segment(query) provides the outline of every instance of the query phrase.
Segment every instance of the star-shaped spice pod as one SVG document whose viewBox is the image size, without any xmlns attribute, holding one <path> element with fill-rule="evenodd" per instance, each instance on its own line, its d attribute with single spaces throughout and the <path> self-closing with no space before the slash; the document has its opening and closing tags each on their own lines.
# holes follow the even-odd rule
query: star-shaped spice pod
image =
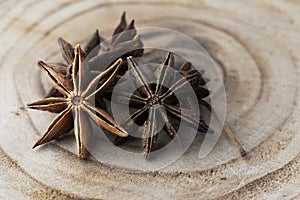
<svg viewBox="0 0 300 200">
<path fill-rule="evenodd" d="M 143 55 L 143 44 L 138 34 L 134 25 L 134 19 L 127 25 L 126 15 L 123 11 L 120 22 L 113 32 L 111 40 L 106 42 L 102 42 L 106 40 L 100 36 L 98 29 L 87 39 L 86 44 L 83 49 L 87 56 L 86 58 L 90 64 L 90 69 L 98 71 L 99 63 L 105 66 L 109 66 L 113 63 L 119 58 L 123 58 L 125 60 L 127 56 L 139 57 Z M 70 43 L 60 37 L 58 39 L 58 43 L 60 47 L 62 55 L 66 63 L 61 63 L 51 64 L 54 70 L 64 75 L 65 78 L 71 79 L 70 69 L 72 66 L 74 58 L 74 46 Z M 46 97 L 57 97 L 62 95 L 56 88 L 52 88 Z M 118 73 L 124 74 L 127 69 L 127 64 L 124 60 L 121 65 L 120 69 Z M 120 51 L 127 53 L 119 55 Z M 114 84 L 118 79 L 117 77 L 114 81 Z M 98 101 L 98 98 L 95 100 Z"/>
<path fill-rule="evenodd" d="M 192 93 L 191 89 L 185 90 L 184 86 L 189 83 L 196 95 L 198 102 L 199 109 L 202 110 L 202 107 L 206 108 L 215 119 L 222 125 L 216 113 L 204 99 L 210 95 L 210 91 L 208 90 L 206 85 L 209 80 L 203 77 L 205 71 L 203 70 L 198 71 L 188 62 L 175 69 L 175 62 L 173 54 L 169 53 L 160 67 L 156 71 L 156 84 L 149 84 L 146 76 L 140 66 L 138 66 L 132 58 L 128 58 L 129 65 L 135 84 L 138 89 L 132 94 L 124 92 L 117 92 L 118 100 L 119 103 L 129 102 L 129 107 L 136 109 L 134 113 L 133 111 L 122 125 L 129 131 L 132 132 L 133 123 L 140 125 L 144 124 L 142 136 L 143 147 L 145 158 L 148 158 L 150 152 L 154 150 L 159 131 L 158 124 L 164 124 L 163 129 L 171 139 L 174 138 L 181 120 L 187 122 L 190 126 L 195 128 L 198 127 L 198 132 L 209 133 L 215 132 L 210 129 L 202 118 L 202 113 L 200 116 L 193 112 L 193 108 L 195 105 L 188 101 Z M 227 124 L 226 122 L 223 126 L 223 130 L 229 137 L 238 149 L 241 155 L 245 156 L 246 152 Z M 124 142 L 126 138 L 117 137 L 114 142 L 114 143 L 118 145 L 122 142 Z M 180 104 L 174 93 L 176 92 L 177 95 L 182 96 Z M 174 69 L 180 73 L 174 73 L 170 69 Z M 166 85 L 170 86 L 169 88 L 163 87 Z"/>
<path fill-rule="evenodd" d="M 55 70 L 50 66 L 40 60 L 38 64 L 48 75 L 52 81 L 55 88 L 65 97 L 49 97 L 27 105 L 29 108 L 54 112 L 60 112 L 57 116 L 51 123 L 44 135 L 37 141 L 33 148 L 46 143 L 61 136 L 74 127 L 74 131 L 78 152 L 78 156 L 81 158 L 86 158 L 88 151 L 86 147 L 89 142 L 91 131 L 90 119 L 91 119 L 102 128 L 111 132 L 121 137 L 127 137 L 128 133 L 107 113 L 103 110 L 93 106 L 93 101 L 96 93 L 103 93 L 118 72 L 122 63 L 122 59 L 118 59 L 114 64 L 98 75 L 91 81 L 86 79 L 87 73 L 89 72 L 88 63 L 84 62 L 86 54 L 78 44 L 74 50 L 74 58 L 71 66 L 71 80 L 66 78 L 60 73 Z M 99 83 L 100 87 L 96 87 Z"/>
<path fill-rule="evenodd" d="M 162 120 L 164 125 L 164 130 L 170 138 L 173 138 L 178 130 L 178 121 L 183 120 L 191 126 L 197 128 L 201 132 L 206 132 L 210 129 L 201 118 L 194 113 L 192 109 L 188 109 L 183 107 L 179 107 L 179 102 L 173 93 L 180 92 L 188 92 L 184 90 L 184 86 L 190 82 L 194 82 L 198 83 L 199 79 L 197 76 L 199 75 L 197 70 L 193 71 L 188 67 L 189 63 L 185 63 L 180 69 L 183 74 L 184 72 L 186 76 L 182 76 L 176 80 L 169 68 L 174 69 L 174 57 L 172 53 L 169 53 L 163 63 L 159 67 L 157 80 L 155 84 L 149 84 L 147 77 L 135 61 L 129 56 L 127 60 L 131 74 L 137 88 L 137 92 L 130 94 L 125 92 L 121 92 L 117 94 L 119 98 L 119 102 L 130 102 L 130 106 L 135 108 L 137 110 L 131 113 L 124 123 L 123 126 L 129 131 L 134 122 L 138 124 L 144 123 L 144 129 L 142 135 L 143 150 L 145 157 L 147 159 L 155 144 L 158 136 L 158 130 L 157 126 Z M 202 90 L 198 89 L 199 95 L 203 98 L 209 95 L 209 91 L 204 86 L 198 85 Z M 118 144 L 121 140 L 121 138 L 117 138 L 114 143 Z M 172 83 L 170 88 L 165 87 L 171 83 Z"/>
</svg>

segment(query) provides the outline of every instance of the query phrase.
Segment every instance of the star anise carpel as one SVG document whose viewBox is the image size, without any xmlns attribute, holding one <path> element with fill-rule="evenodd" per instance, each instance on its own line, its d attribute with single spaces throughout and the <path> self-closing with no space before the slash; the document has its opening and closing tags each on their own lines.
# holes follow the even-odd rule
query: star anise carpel
<svg viewBox="0 0 300 200">
<path fill-rule="evenodd" d="M 92 133 L 90 119 L 99 126 L 108 131 L 115 134 L 120 137 L 125 137 L 129 135 L 107 112 L 94 106 L 93 102 L 95 97 L 95 94 L 104 92 L 116 75 L 122 64 L 122 59 L 119 59 L 104 71 L 91 80 L 87 79 L 89 72 L 88 62 L 84 62 L 86 54 L 78 44 L 74 49 L 74 57 L 70 69 L 71 75 L 71 79 L 67 79 L 60 73 L 42 61 L 37 62 L 41 69 L 47 73 L 53 83 L 54 87 L 62 94 L 62 97 L 49 97 L 27 105 L 29 108 L 59 113 L 51 123 L 44 135 L 37 141 L 33 148 L 46 143 L 63 135 L 74 127 L 74 134 L 76 141 L 79 157 L 84 158 L 88 155 L 88 151 L 86 147 L 89 143 L 90 136 Z"/>
</svg>

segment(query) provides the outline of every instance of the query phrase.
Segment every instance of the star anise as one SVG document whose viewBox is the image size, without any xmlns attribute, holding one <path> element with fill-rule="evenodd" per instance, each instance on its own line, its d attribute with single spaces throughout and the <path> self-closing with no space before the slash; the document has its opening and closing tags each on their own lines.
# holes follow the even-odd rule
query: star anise
<svg viewBox="0 0 300 200">
<path fill-rule="evenodd" d="M 188 83 L 191 85 L 196 95 L 200 110 L 201 106 L 206 107 L 215 118 L 221 123 L 216 114 L 209 104 L 203 99 L 211 95 L 205 84 L 210 80 L 203 78 L 205 71 L 203 70 L 198 71 L 188 62 L 181 65 L 177 71 L 180 73 L 172 73 L 169 69 L 174 69 L 175 63 L 173 54 L 169 53 L 165 60 L 158 69 L 156 84 L 149 84 L 144 72 L 135 62 L 131 57 L 128 58 L 129 66 L 131 70 L 136 87 L 141 86 L 132 94 L 124 92 L 118 93 L 119 101 L 121 103 L 129 101 L 131 107 L 136 109 L 123 124 L 124 127 L 131 132 L 132 123 L 136 123 L 140 125 L 144 124 L 144 129 L 142 136 L 143 147 L 145 158 L 149 156 L 150 152 L 153 151 L 158 135 L 158 124 L 164 124 L 163 129 L 172 140 L 178 130 L 179 119 L 186 122 L 191 126 L 195 128 L 198 127 L 198 132 L 208 133 L 213 132 L 206 124 L 201 115 L 200 116 L 194 113 L 192 108 L 196 105 L 189 106 L 189 101 L 188 101 L 191 91 L 184 89 L 184 85 Z M 227 124 L 226 122 L 223 127 L 223 129 L 239 150 L 241 155 L 245 156 L 246 152 L 241 145 Z M 180 106 L 174 94 L 176 92 L 178 94 L 182 95 L 186 98 L 181 99 Z M 117 137 L 114 142 L 118 145 L 129 137 L 123 138 Z M 169 83 L 173 83 L 169 89 L 163 86 Z M 181 106 L 184 104 L 188 105 L 188 109 Z"/>
<path fill-rule="evenodd" d="M 170 68 L 174 69 L 174 57 L 172 53 L 169 53 L 163 63 L 159 66 L 156 84 L 149 84 L 148 80 L 143 71 L 134 60 L 130 57 L 127 58 L 128 65 L 135 84 L 138 89 L 134 94 L 125 93 L 124 91 L 118 94 L 120 99 L 119 102 L 125 101 L 130 99 L 130 106 L 136 109 L 122 125 L 129 131 L 134 122 L 138 124 L 144 123 L 144 130 L 142 134 L 143 149 L 145 158 L 147 158 L 155 145 L 157 137 L 157 128 L 159 121 L 163 121 L 164 126 L 164 130 L 170 138 L 174 137 L 178 128 L 175 121 L 182 120 L 196 128 L 201 132 L 207 132 L 209 129 L 203 120 L 195 115 L 191 109 L 180 107 L 178 102 L 173 92 L 179 91 L 184 92 L 184 90 L 181 90 L 187 82 L 196 80 L 198 74 L 196 70 L 194 71 L 186 72 L 185 77 L 177 78 L 169 89 L 165 87 L 174 77 L 169 70 Z M 209 95 L 209 91 L 202 86 L 202 93 L 200 94 L 203 98 Z M 180 68 L 182 72 L 189 69 L 186 63 Z M 114 143 L 118 144 L 121 138 L 117 138 Z"/>
<path fill-rule="evenodd" d="M 74 50 L 74 58 L 70 68 L 71 74 L 71 80 L 66 78 L 52 67 L 41 61 L 37 63 L 48 75 L 52 81 L 55 87 L 64 97 L 49 97 L 27 105 L 29 108 L 54 112 L 60 112 L 57 116 L 51 123 L 44 135 L 37 141 L 33 148 L 40 145 L 55 139 L 63 135 L 74 127 L 74 133 L 77 145 L 78 155 L 81 158 L 85 158 L 88 153 L 86 146 L 89 142 L 91 131 L 90 119 L 103 128 L 121 137 L 126 137 L 128 134 L 121 126 L 117 124 L 110 115 L 103 110 L 95 107 L 92 102 L 96 93 L 103 93 L 118 72 L 122 63 L 122 59 L 118 59 L 114 64 L 109 67 L 90 81 L 86 79 L 86 76 L 89 72 L 88 63 L 84 62 L 86 54 L 78 44 Z M 100 87 L 96 86 L 100 83 Z"/>
<path fill-rule="evenodd" d="M 106 60 L 110 62 L 116 57 L 125 59 L 129 56 L 138 57 L 143 55 L 143 44 L 140 38 L 134 25 L 134 20 L 127 24 L 125 11 L 122 16 L 119 24 L 114 31 L 111 38 L 101 44 L 99 50 L 99 54 L 91 59 L 91 64 L 93 67 L 93 63 L 97 63 L 102 62 Z M 123 73 L 127 70 L 127 66 L 124 61 L 123 69 Z"/>
<path fill-rule="evenodd" d="M 134 25 L 134 19 L 127 25 L 126 15 L 124 11 L 119 24 L 115 29 L 112 36 L 110 43 L 104 42 L 102 41 L 106 40 L 100 36 L 97 29 L 88 39 L 84 48 L 83 49 L 87 56 L 86 58 L 90 64 L 90 70 L 99 70 L 99 63 L 103 66 L 109 66 L 113 63 L 119 58 L 122 58 L 126 60 L 126 56 L 131 56 L 135 57 L 143 55 L 143 44 L 138 35 Z M 58 38 L 58 43 L 60 47 L 63 57 L 67 64 L 60 63 L 56 64 L 52 64 L 53 69 L 62 74 L 67 78 L 71 79 L 70 69 L 72 66 L 74 58 L 74 46 L 62 38 Z M 63 96 L 60 92 L 54 88 L 52 88 L 46 97 L 52 97 Z M 118 73 L 122 74 L 126 71 L 127 67 L 126 61 L 122 63 L 120 69 Z M 126 52 L 125 54 L 119 55 L 119 51 Z M 115 79 L 114 82 L 115 83 L 118 79 Z M 98 98 L 95 100 L 100 101 Z"/>
</svg>

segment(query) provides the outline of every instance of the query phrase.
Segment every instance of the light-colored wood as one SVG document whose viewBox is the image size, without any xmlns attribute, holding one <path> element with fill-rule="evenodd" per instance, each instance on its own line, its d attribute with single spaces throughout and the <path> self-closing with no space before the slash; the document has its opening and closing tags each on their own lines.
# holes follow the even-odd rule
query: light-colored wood
<svg viewBox="0 0 300 200">
<path fill-rule="evenodd" d="M 120 1 L 66 1 L 34 0 L 20 1 L 9 0 L 1 2 L 0 45 L 0 86 L 2 98 L 0 102 L 0 139 L 0 199 L 48 199 L 52 197 L 58 199 L 99 198 L 107 199 L 132 198 L 145 199 L 219 199 L 283 199 L 300 198 L 300 111 L 299 107 L 300 63 L 300 3 L 296 1 L 262 1 L 258 0 L 240 1 L 230 0 L 196 1 Z M 207 49 L 223 66 L 226 72 L 225 81 L 227 96 L 227 122 L 243 146 L 250 153 L 242 159 L 230 139 L 223 133 L 213 150 L 207 157 L 194 161 L 188 156 L 184 156 L 174 164 L 158 172 L 138 173 L 130 173 L 126 170 L 112 169 L 95 161 L 82 161 L 76 157 L 76 150 L 73 138 L 66 138 L 35 150 L 30 148 L 45 129 L 54 115 L 24 109 L 26 103 L 41 98 L 48 89 L 49 82 L 36 65 L 36 61 L 40 59 L 53 62 L 61 60 L 56 40 L 60 36 L 73 43 L 80 42 L 98 27 L 103 38 L 109 36 L 119 21 L 122 11 L 127 11 L 127 19 L 135 18 L 137 28 L 157 26 L 173 29 L 188 35 L 204 45 Z M 188 152 L 199 152 L 199 147 L 193 146 Z"/>
</svg>

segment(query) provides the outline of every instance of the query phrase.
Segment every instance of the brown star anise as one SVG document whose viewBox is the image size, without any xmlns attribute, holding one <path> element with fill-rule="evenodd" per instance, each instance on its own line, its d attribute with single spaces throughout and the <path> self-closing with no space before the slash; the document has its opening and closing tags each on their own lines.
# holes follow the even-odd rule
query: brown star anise
<svg viewBox="0 0 300 200">
<path fill-rule="evenodd" d="M 109 67 L 90 81 L 85 79 L 87 72 L 89 74 L 88 63 L 84 62 L 86 54 L 78 44 L 74 50 L 74 58 L 71 67 L 71 79 L 67 79 L 64 75 L 58 72 L 52 67 L 41 61 L 37 63 L 48 75 L 52 81 L 55 87 L 64 97 L 49 97 L 27 105 L 29 108 L 54 112 L 59 112 L 58 116 L 53 120 L 45 133 L 36 143 L 33 148 L 57 138 L 64 134 L 74 127 L 74 133 L 78 150 L 78 156 L 81 158 L 85 158 L 88 153 L 86 146 L 89 142 L 89 138 L 91 133 L 91 128 L 89 118 L 101 127 L 121 137 L 125 137 L 128 135 L 126 131 L 114 121 L 112 117 L 103 110 L 95 107 L 92 102 L 96 93 L 103 93 L 118 72 L 122 63 L 122 59 L 118 59 L 114 64 Z M 96 87 L 99 83 L 100 87 Z"/>
<path fill-rule="evenodd" d="M 88 38 L 85 46 L 83 49 L 87 56 L 86 58 L 90 64 L 90 70 L 99 70 L 99 63 L 104 66 L 109 66 L 113 63 L 119 58 L 123 58 L 125 60 L 127 56 L 131 56 L 136 57 L 143 55 L 143 44 L 138 35 L 134 25 L 134 19 L 127 25 L 126 15 L 123 11 L 119 25 L 115 29 L 111 38 L 110 43 L 102 42 L 106 40 L 100 36 L 98 29 Z M 74 58 L 74 49 L 73 45 L 68 42 L 60 37 L 58 41 L 63 57 L 67 64 L 59 63 L 55 64 L 51 64 L 54 70 L 62 74 L 67 78 L 71 79 L 70 69 L 72 66 Z M 52 88 L 46 97 L 63 96 L 56 88 Z M 127 70 L 127 64 L 124 60 L 121 65 L 119 72 L 117 72 L 122 74 Z M 100 97 L 95 100 L 99 103 Z M 124 54 L 119 55 L 121 50 Z M 114 80 L 114 84 L 118 79 L 118 78 Z"/>
<path fill-rule="evenodd" d="M 180 119 L 186 122 L 191 126 L 195 128 L 198 127 L 198 132 L 208 133 L 213 132 L 206 124 L 201 115 L 200 116 L 194 113 L 193 108 L 188 101 L 191 91 L 184 89 L 185 84 L 189 83 L 192 87 L 196 95 L 200 110 L 201 106 L 206 107 L 215 118 L 220 122 L 215 112 L 211 107 L 204 99 L 210 95 L 210 93 L 205 84 L 210 80 L 203 78 L 204 70 L 197 71 L 191 64 L 192 63 L 187 62 L 180 66 L 177 70 L 180 73 L 171 73 L 175 66 L 175 62 L 173 54 L 169 53 L 163 63 L 155 70 L 157 75 L 155 76 L 157 80 L 155 84 L 149 84 L 147 76 L 145 76 L 144 71 L 135 62 L 131 57 L 128 58 L 129 68 L 131 69 L 130 73 L 133 77 L 132 79 L 138 89 L 132 95 L 123 91 L 117 94 L 119 98 L 118 101 L 120 103 L 129 102 L 129 106 L 135 109 L 126 120 L 123 124 L 124 128 L 130 132 L 134 131 L 131 128 L 134 122 L 140 125 L 144 124 L 142 136 L 143 149 L 145 157 L 147 159 L 151 151 L 153 151 L 159 132 L 158 128 L 159 124 L 164 124 L 163 129 L 172 140 L 178 130 L 178 126 Z M 239 150 L 242 156 L 246 156 L 246 152 L 241 145 L 227 124 L 226 123 L 222 126 L 224 131 L 230 138 Z M 117 137 L 114 142 L 117 145 L 124 141 L 128 138 Z M 174 93 L 180 94 L 182 97 L 180 105 Z M 165 85 L 171 86 L 167 89 Z M 182 105 L 186 104 L 188 108 Z"/>
<path fill-rule="evenodd" d="M 163 63 L 158 67 L 158 77 L 155 84 L 149 84 L 147 78 L 144 73 L 131 57 L 127 58 L 128 65 L 135 84 L 138 89 L 133 95 L 125 92 L 118 93 L 120 103 L 130 99 L 130 106 L 136 109 L 123 124 L 125 128 L 129 130 L 133 123 L 134 122 L 138 124 L 144 123 L 144 129 L 142 136 L 143 147 L 145 158 L 148 158 L 150 152 L 152 151 L 157 139 L 157 128 L 159 121 L 163 121 L 164 126 L 164 130 L 170 138 L 174 137 L 178 128 L 175 121 L 182 120 L 188 123 L 193 127 L 198 128 L 198 131 L 203 132 L 207 132 L 209 128 L 202 119 L 195 117 L 192 109 L 187 109 L 179 106 L 179 103 L 174 94 L 177 91 L 184 92 L 183 86 L 189 81 L 193 81 L 198 75 L 197 70 L 188 72 L 186 72 L 185 77 L 179 78 L 176 80 L 171 80 L 174 74 L 170 73 L 169 68 L 174 68 L 174 57 L 172 53 L 169 53 Z M 201 97 L 203 98 L 209 95 L 209 91 L 203 87 L 202 88 Z M 186 62 L 180 69 L 183 71 L 189 69 Z M 169 89 L 164 86 L 168 84 L 169 81 L 173 83 Z M 123 140 L 120 138 L 116 138 L 115 143 L 117 144 Z"/>
<path fill-rule="evenodd" d="M 143 44 L 140 38 L 134 25 L 134 20 L 127 24 L 125 11 L 122 16 L 119 24 L 114 31 L 111 38 L 101 44 L 99 48 L 99 54 L 93 57 L 92 55 L 91 64 L 93 67 L 93 63 L 97 63 L 105 61 L 111 62 L 116 57 L 125 59 L 129 56 L 136 57 L 142 56 L 144 51 L 143 48 Z M 122 75 L 127 69 L 126 61 L 124 62 Z M 102 39 L 101 42 L 105 40 Z"/>
</svg>

